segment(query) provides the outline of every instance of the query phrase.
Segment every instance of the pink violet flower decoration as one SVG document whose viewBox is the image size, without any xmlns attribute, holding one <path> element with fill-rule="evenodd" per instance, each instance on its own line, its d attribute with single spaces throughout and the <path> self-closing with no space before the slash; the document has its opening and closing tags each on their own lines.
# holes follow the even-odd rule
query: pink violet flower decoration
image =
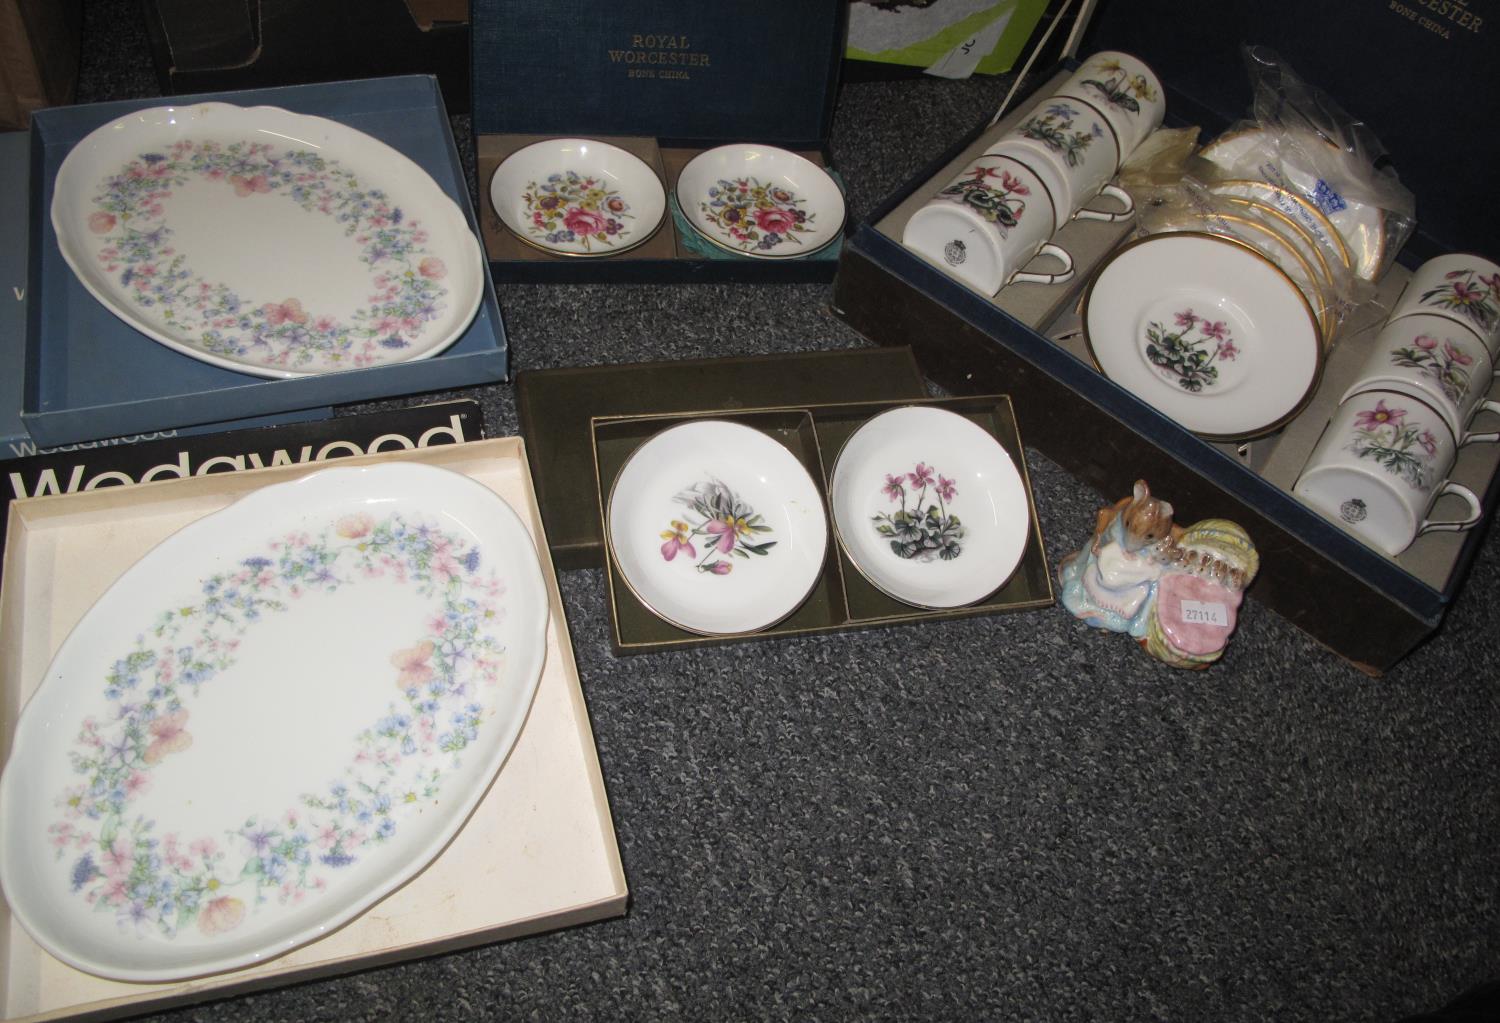
<svg viewBox="0 0 1500 1023">
<path fill-rule="evenodd" d="M 710 534 L 719 538 L 712 545 L 722 554 L 727 554 L 733 549 L 737 540 L 742 536 L 749 536 L 750 530 L 744 518 L 725 518 L 712 520 L 706 527 L 706 531 Z"/>
<path fill-rule="evenodd" d="M 1217 341 L 1223 341 L 1227 332 L 1227 326 L 1225 322 L 1221 321 L 1209 321 L 1205 319 L 1200 329 L 1203 334 Z"/>
<path fill-rule="evenodd" d="M 425 257 L 419 262 L 418 271 L 423 277 L 434 280 L 441 279 L 447 275 L 447 269 L 443 260 L 437 257 Z"/>
<path fill-rule="evenodd" d="M 1437 444 L 1435 436 L 1428 430 L 1424 430 L 1418 439 L 1421 446 L 1429 455 L 1435 454 L 1437 449 Z"/>
<path fill-rule="evenodd" d="M 429 662 L 435 648 L 432 640 L 424 640 L 416 646 L 396 651 L 390 658 L 390 663 L 399 670 L 397 685 L 398 689 L 405 691 L 425 684 L 434 677 L 434 671 Z"/>
<path fill-rule="evenodd" d="M 940 473 L 937 478 L 936 492 L 941 499 L 945 501 L 952 501 L 956 494 L 956 481 L 943 476 Z"/>
<path fill-rule="evenodd" d="M 1232 361 L 1236 358 L 1240 351 L 1231 339 L 1225 338 L 1218 347 L 1218 353 L 1221 358 Z"/>
<path fill-rule="evenodd" d="M 299 299 L 289 298 L 280 304 L 268 303 L 261 310 L 270 325 L 274 327 L 287 322 L 298 324 L 306 324 L 309 315 L 303 310 Z"/>
<path fill-rule="evenodd" d="M 185 750 L 192 744 L 192 737 L 185 729 L 185 723 L 189 715 L 185 708 L 157 718 L 147 726 L 153 740 L 142 757 L 146 764 L 155 764 L 168 754 Z"/>
<path fill-rule="evenodd" d="M 572 208 L 566 213 L 563 219 L 564 225 L 570 230 L 581 235 L 594 235 L 605 231 L 608 221 L 604 216 L 595 211 L 578 208 Z"/>
<path fill-rule="evenodd" d="M 1175 314 L 1175 321 L 1177 326 L 1185 328 L 1189 328 L 1195 325 L 1199 321 L 1200 317 L 1193 313 L 1191 309 L 1187 309 Z"/>
<path fill-rule="evenodd" d="M 1459 349 L 1453 344 L 1451 340 L 1444 340 L 1444 351 L 1452 361 L 1464 366 L 1472 365 L 1473 357 Z"/>
<path fill-rule="evenodd" d="M 115 215 L 104 211 L 96 211 L 89 216 L 88 221 L 89 230 L 97 234 L 106 234 L 114 228 L 117 222 Z"/>
<path fill-rule="evenodd" d="M 236 195 L 240 197 L 246 197 L 256 193 L 266 193 L 270 191 L 269 181 L 265 174 L 257 174 L 249 177 L 241 175 L 231 175 L 229 181 L 234 187 Z"/>
<path fill-rule="evenodd" d="M 208 902 L 200 914 L 198 924 L 200 929 L 205 935 L 214 936 L 232 930 L 242 922 L 246 914 L 245 904 L 239 899 L 228 896 L 222 896 Z"/>
<path fill-rule="evenodd" d="M 705 570 L 717 575 L 721 576 L 729 574 L 733 570 L 733 565 L 727 561 L 719 561 L 707 566 Z"/>
<path fill-rule="evenodd" d="M 885 484 L 882 489 L 885 494 L 893 501 L 900 501 L 904 494 L 904 476 L 894 476 L 890 474 L 886 474 L 885 479 Z"/>
<path fill-rule="evenodd" d="M 934 470 L 920 461 L 909 475 L 910 484 L 916 489 L 934 483 Z"/>
<path fill-rule="evenodd" d="M 1438 342 L 1436 338 L 1424 334 L 1415 338 L 1413 343 L 1418 347 L 1426 351 L 1433 351 L 1437 346 Z"/>
<path fill-rule="evenodd" d="M 1356 427 L 1363 429 L 1374 429 L 1386 425 L 1399 426 L 1408 412 L 1403 409 L 1392 409 L 1386 406 L 1384 399 L 1379 399 L 1374 410 L 1365 410 L 1356 414 Z"/>
<path fill-rule="evenodd" d="M 697 558 L 697 551 L 690 539 L 690 527 L 687 523 L 673 519 L 669 530 L 663 531 L 660 535 L 666 542 L 661 545 L 661 556 L 667 561 L 672 561 L 680 551 L 685 551 L 689 557 Z"/>
</svg>

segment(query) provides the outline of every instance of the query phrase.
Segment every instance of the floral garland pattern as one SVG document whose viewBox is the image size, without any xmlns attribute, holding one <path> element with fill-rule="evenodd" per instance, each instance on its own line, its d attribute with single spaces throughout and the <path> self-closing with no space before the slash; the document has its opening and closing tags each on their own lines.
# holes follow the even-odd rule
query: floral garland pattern
<svg viewBox="0 0 1500 1023">
<path fill-rule="evenodd" d="M 1451 402 L 1458 403 L 1469 387 L 1472 373 L 1468 368 L 1475 358 L 1461 350 L 1449 339 L 1443 339 L 1439 352 L 1439 340 L 1424 333 L 1413 339 L 1410 345 L 1394 348 L 1389 354 L 1393 364 L 1400 367 L 1416 369 L 1424 376 L 1434 381 Z"/>
<path fill-rule="evenodd" d="M 380 190 L 362 186 L 357 176 L 315 152 L 297 149 L 278 150 L 268 143 L 179 140 L 163 152 L 146 152 L 103 182 L 86 225 L 103 243 L 96 256 L 105 272 L 113 274 L 135 301 L 207 353 L 283 368 L 313 371 L 354 368 L 388 360 L 391 352 L 410 347 L 444 308 L 446 264 L 426 251 L 429 233 Z M 347 321 L 309 309 L 296 295 L 264 302 L 240 294 L 230 284 L 204 280 L 173 246 L 173 232 L 165 220 L 167 200 L 193 177 L 224 185 L 227 203 L 261 194 L 282 195 L 306 211 L 332 217 L 360 247 L 360 258 L 371 274 L 368 302 L 351 313 Z"/>
<path fill-rule="evenodd" d="M 1186 391 L 1196 393 L 1219 382 L 1219 367 L 1213 364 L 1218 359 L 1233 361 L 1240 353 L 1223 321 L 1210 321 L 1187 308 L 1174 314 L 1176 332 L 1169 331 L 1161 322 L 1153 321 L 1147 324 L 1145 351 L 1147 359 L 1169 378 L 1174 380 Z"/>
<path fill-rule="evenodd" d="M 1016 129 L 1022 136 L 1042 143 L 1050 150 L 1060 155 L 1070 167 L 1077 167 L 1082 164 L 1089 146 L 1104 135 L 1104 128 L 1097 122 L 1093 123 L 1088 131 L 1073 131 L 1074 119 L 1082 113 L 1065 102 L 1058 102 L 1050 106 L 1042 113 L 1030 118 Z"/>
<path fill-rule="evenodd" d="M 1381 398 L 1374 408 L 1358 412 L 1355 418 L 1355 433 L 1348 446 L 1358 457 L 1371 459 L 1388 472 L 1417 489 L 1425 487 L 1430 479 L 1437 450 L 1437 441 L 1432 432 L 1418 425 L 1406 422 L 1407 410 L 1389 408 Z"/>
<path fill-rule="evenodd" d="M 161 612 L 130 652 L 113 663 L 103 693 L 113 706 L 109 720 L 84 719 L 69 757 L 81 783 L 68 789 L 60 801 L 64 817 L 48 828 L 58 859 L 71 856 L 70 887 L 98 912 L 112 913 L 121 924 L 150 929 L 169 939 L 191 925 L 208 937 L 232 931 L 256 905 L 275 899 L 290 905 L 327 888 L 323 870 L 349 867 L 369 850 L 393 838 L 405 813 L 436 796 L 465 748 L 477 739 L 489 702 L 479 690 L 499 684 L 503 651 L 493 635 L 504 585 L 480 572 L 481 550 L 430 526 L 358 513 L 343 516 L 317 536 L 299 530 L 270 543 L 267 554 L 250 557 L 203 581 L 197 601 Z M 155 821 L 131 812 L 132 801 L 150 787 L 153 768 L 192 745 L 190 700 L 233 663 L 242 638 L 258 620 L 289 609 L 299 597 L 378 578 L 411 586 L 437 603 L 420 639 L 391 655 L 393 697 L 385 713 L 354 736 L 355 752 L 343 775 L 279 814 L 255 814 L 225 836 L 157 834 Z"/>
<path fill-rule="evenodd" d="M 1445 273 L 1445 282 L 1424 292 L 1419 300 L 1424 304 L 1437 306 L 1461 314 L 1474 322 L 1480 329 L 1488 331 L 1500 321 L 1500 273 L 1484 275 L 1470 267 Z"/>
<path fill-rule="evenodd" d="M 1156 91 L 1142 73 L 1129 73 L 1116 58 L 1103 58 L 1093 71 L 1103 77 L 1082 80 L 1081 84 L 1095 89 L 1108 104 L 1133 114 L 1140 113 L 1140 100 L 1155 103 L 1158 97 Z"/>
<path fill-rule="evenodd" d="M 1003 238 L 1008 234 L 1008 230 L 1018 225 L 1026 207 L 1024 196 L 1030 195 L 1030 188 L 1022 181 L 1003 169 L 977 165 L 966 174 L 972 174 L 938 192 L 939 198 L 965 205 L 996 226 Z"/>
<path fill-rule="evenodd" d="M 807 201 L 788 189 L 772 184 L 761 184 L 755 176 L 721 180 L 707 191 L 707 199 L 700 201 L 701 214 L 741 251 L 769 251 L 786 242 L 802 244 L 799 234 L 816 233 L 812 223 L 817 217 L 801 208 Z"/>
<path fill-rule="evenodd" d="M 695 536 L 707 540 L 706 554 L 694 565 L 698 572 L 721 576 L 729 574 L 734 566 L 729 557 L 748 559 L 753 556 L 766 556 L 777 541 L 755 542 L 755 536 L 772 532 L 761 515 L 740 499 L 721 481 L 711 479 L 696 484 L 675 496 L 674 500 L 690 509 L 684 520 L 674 519 L 660 537 L 665 541 L 660 548 L 663 559 L 670 562 L 680 553 L 698 560 Z"/>
<path fill-rule="evenodd" d="M 900 558 L 928 562 L 935 559 L 954 560 L 962 554 L 960 542 L 966 535 L 959 517 L 947 509 L 957 495 L 956 481 L 945 477 L 921 461 L 907 474 L 886 475 L 882 491 L 901 507 L 894 513 L 878 513 L 872 517 L 873 526 L 880 535 L 889 538 L 891 550 Z M 911 508 L 907 507 L 908 486 L 915 496 Z M 930 488 L 933 500 L 923 509 Z"/>
<path fill-rule="evenodd" d="M 580 243 L 587 253 L 595 242 L 607 246 L 631 234 L 624 220 L 635 218 L 628 212 L 630 207 L 619 193 L 606 187 L 604 182 L 593 176 L 582 176 L 570 169 L 562 173 L 552 174 L 542 183 L 530 182 L 522 196 L 530 233 L 553 245 Z"/>
</svg>

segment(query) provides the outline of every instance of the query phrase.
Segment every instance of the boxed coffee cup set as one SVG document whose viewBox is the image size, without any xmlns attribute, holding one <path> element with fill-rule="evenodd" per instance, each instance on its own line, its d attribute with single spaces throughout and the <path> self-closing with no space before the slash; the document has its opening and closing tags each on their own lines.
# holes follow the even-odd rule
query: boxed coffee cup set
<svg viewBox="0 0 1500 1023">
<path fill-rule="evenodd" d="M 1125 493 L 1142 476 L 1186 513 L 1221 514 L 1244 525 L 1263 553 L 1256 598 L 1372 673 L 1388 668 L 1439 627 L 1496 503 L 1497 445 L 1489 442 L 1491 364 L 1482 311 L 1496 271 L 1492 253 L 1500 228 L 1493 210 L 1471 201 L 1496 146 L 1463 130 L 1473 109 L 1446 119 L 1414 92 L 1392 94 L 1382 85 L 1394 59 L 1486 108 L 1495 102 L 1485 74 L 1493 45 L 1472 25 L 1406 17 L 1397 7 L 1330 11 L 1284 20 L 1251 3 L 1220 5 L 1211 19 L 1184 18 L 1174 4 L 1109 0 L 1079 33 L 1078 54 L 1047 73 L 996 122 L 976 125 L 852 231 L 835 285 L 835 310 L 877 343 L 912 344 L 931 377 L 957 394 L 1006 389 L 1029 443 L 1107 495 Z M 1043 238 L 1064 255 L 1021 247 L 1022 264 L 986 269 L 982 285 L 964 281 L 951 263 L 1006 255 L 995 240 L 922 239 L 923 210 L 968 202 L 970 226 L 1006 203 L 1007 183 L 1040 195 L 999 144 L 1030 133 L 1064 144 L 1090 131 L 1087 112 L 1120 98 L 1132 114 L 1146 111 L 1159 82 L 1168 130 L 1198 127 L 1207 150 L 1196 159 L 1206 195 L 1163 200 L 1151 187 L 1134 189 L 1135 221 L 1064 220 Z M 1332 97 L 1302 124 L 1312 181 L 1274 180 L 1263 147 L 1267 121 L 1292 121 L 1308 95 Z M 1331 446 L 1362 466 L 1361 480 L 1407 471 L 1417 494 L 1375 483 L 1317 502 L 1298 479 L 1316 479 Z M 1347 138 L 1380 142 L 1360 150 L 1362 179 L 1341 178 Z M 1368 363 L 1379 358 L 1408 375 L 1392 399 L 1390 375 Z M 1257 64 L 1280 100 L 1268 105 L 1252 83 Z M 1000 284 L 1016 269 L 1055 281 Z M 1356 41 L 1359 53 L 1331 61 L 1327 49 Z M 1259 325 L 1231 315 L 1235 304 L 1259 309 Z M 1086 204 L 1106 214 L 1119 211 L 1119 200 L 1101 198 Z M 1343 399 L 1369 393 L 1336 420 Z M 1416 209 L 1386 196 L 1405 191 Z M 1343 130 L 1319 134 L 1319 118 Z M 1246 336 L 1261 349 L 1246 358 Z"/>
</svg>

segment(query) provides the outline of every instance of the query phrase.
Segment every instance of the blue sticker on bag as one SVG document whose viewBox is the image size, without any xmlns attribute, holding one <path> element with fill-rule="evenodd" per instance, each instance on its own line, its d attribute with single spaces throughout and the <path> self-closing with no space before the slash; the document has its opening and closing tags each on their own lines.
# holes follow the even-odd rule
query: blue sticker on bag
<svg viewBox="0 0 1500 1023">
<path fill-rule="evenodd" d="M 1325 181 L 1319 178 L 1312 197 L 1316 205 L 1326 216 L 1347 209 L 1347 204 L 1340 194 Z"/>
</svg>

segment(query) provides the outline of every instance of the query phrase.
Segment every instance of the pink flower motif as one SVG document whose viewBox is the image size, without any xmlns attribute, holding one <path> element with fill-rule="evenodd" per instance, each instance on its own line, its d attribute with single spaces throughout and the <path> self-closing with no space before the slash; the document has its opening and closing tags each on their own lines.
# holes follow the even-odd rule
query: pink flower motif
<svg viewBox="0 0 1500 1023">
<path fill-rule="evenodd" d="M 198 924 L 199 928 L 205 935 L 214 936 L 232 930 L 243 921 L 245 914 L 245 905 L 240 899 L 226 896 L 210 900 L 200 913 Z"/>
<path fill-rule="evenodd" d="M 570 230 L 580 235 L 591 235 L 603 233 L 607 226 L 607 219 L 598 212 L 579 208 L 572 208 L 567 211 L 563 218 L 564 225 Z"/>
<path fill-rule="evenodd" d="M 660 535 L 665 541 L 661 547 L 661 553 L 665 561 L 672 561 L 680 551 L 685 551 L 691 558 L 697 558 L 696 550 L 690 539 L 690 528 L 687 523 L 677 520 L 672 520 L 671 527 L 668 531 L 663 531 Z"/>
<path fill-rule="evenodd" d="M 403 691 L 423 685 L 432 679 L 435 673 L 429 662 L 434 650 L 434 644 L 429 640 L 425 640 L 415 646 L 397 651 L 390 657 L 390 663 L 400 670 L 396 686 Z"/>
<path fill-rule="evenodd" d="M 795 215 L 792 211 L 778 208 L 771 209 L 758 209 L 753 212 L 752 216 L 758 226 L 764 231 L 775 234 L 785 234 L 795 229 L 797 222 Z"/>
<path fill-rule="evenodd" d="M 189 851 L 206 863 L 218 853 L 216 840 L 209 838 L 200 838 L 189 844 Z"/>
<path fill-rule="evenodd" d="M 913 488 L 920 488 L 932 484 L 934 480 L 934 470 L 920 461 L 908 477 Z"/>
<path fill-rule="evenodd" d="M 1492 292 L 1500 290 L 1500 272 L 1488 276 L 1482 275 L 1479 276 L 1479 281 L 1484 285 Z"/>
<path fill-rule="evenodd" d="M 956 481 L 945 477 L 939 474 L 937 478 L 936 492 L 943 501 L 952 501 L 956 495 Z"/>
<path fill-rule="evenodd" d="M 1200 329 L 1205 335 L 1218 341 L 1223 341 L 1227 332 L 1227 325 L 1222 321 L 1209 321 L 1205 319 Z"/>
<path fill-rule="evenodd" d="M 1438 343 L 1436 338 L 1424 334 L 1415 338 L 1413 342 L 1417 347 L 1425 351 L 1433 351 L 1436 347 Z"/>
<path fill-rule="evenodd" d="M 885 477 L 886 482 L 882 489 L 885 494 L 893 501 L 900 501 L 904 495 L 904 487 L 903 489 L 904 476 L 893 476 L 887 473 Z"/>
<path fill-rule="evenodd" d="M 1471 304 L 1484 300 L 1484 293 L 1472 287 L 1466 282 L 1455 281 L 1452 287 L 1454 298 L 1463 304 Z"/>
<path fill-rule="evenodd" d="M 720 576 L 729 574 L 733 570 L 733 565 L 726 561 L 719 561 L 705 567 L 707 571 Z"/>
<path fill-rule="evenodd" d="M 1449 359 L 1454 362 L 1464 366 L 1472 365 L 1473 357 L 1465 353 L 1454 345 L 1451 340 L 1444 340 L 1444 346 L 1445 352 Z"/>
<path fill-rule="evenodd" d="M 1231 339 L 1225 339 L 1218 345 L 1218 356 L 1226 360 L 1233 361 L 1239 353 L 1239 349 L 1235 345 Z"/>
<path fill-rule="evenodd" d="M 1423 449 L 1430 455 L 1436 454 L 1437 444 L 1435 436 L 1429 431 L 1424 430 L 1418 439 Z"/>
<path fill-rule="evenodd" d="M 728 554 L 733 548 L 737 539 L 750 533 L 749 527 L 743 518 L 714 519 L 706 527 L 706 532 L 719 538 L 711 545 L 722 554 Z"/>
<path fill-rule="evenodd" d="M 117 222 L 116 218 L 113 214 L 102 211 L 96 211 L 89 216 L 88 221 L 89 230 L 97 234 L 106 234 L 113 229 Z"/>
<path fill-rule="evenodd" d="M 1002 172 L 1001 177 L 1001 190 L 1018 195 L 1029 195 L 1030 191 L 1028 187 L 1017 178 L 1012 175 L 1008 172 Z"/>
<path fill-rule="evenodd" d="M 255 193 L 267 193 L 270 189 L 267 177 L 263 173 L 249 177 L 241 175 L 231 175 L 229 181 L 234 187 L 236 195 L 240 197 L 246 197 Z"/>
<path fill-rule="evenodd" d="M 1175 314 L 1175 319 L 1177 326 L 1184 328 L 1190 328 L 1197 323 L 1200 318 L 1191 309 L 1187 309 Z"/>
<path fill-rule="evenodd" d="M 448 271 L 442 259 L 430 256 L 422 259 L 419 264 L 418 271 L 425 278 L 436 280 L 445 277 Z"/>
<path fill-rule="evenodd" d="M 144 762 L 152 766 L 168 754 L 187 749 L 192 743 L 192 737 L 185 729 L 185 723 L 190 713 L 184 708 L 172 713 L 159 717 L 149 723 L 148 730 L 154 738 L 143 755 Z"/>
<path fill-rule="evenodd" d="M 308 314 L 304 312 L 299 300 L 294 298 L 288 298 L 282 303 L 268 303 L 262 307 L 262 312 L 265 316 L 270 326 L 278 326 L 285 322 L 289 322 L 300 325 L 305 324 L 308 319 Z"/>
<path fill-rule="evenodd" d="M 1356 414 L 1356 428 L 1370 430 L 1386 425 L 1398 426 L 1402 423 L 1407 412 L 1403 409 L 1392 409 L 1387 407 L 1383 399 L 1377 401 L 1375 409 L 1362 411 Z"/>
<path fill-rule="evenodd" d="M 339 536 L 349 539 L 357 539 L 368 535 L 374 527 L 374 520 L 370 515 L 363 513 L 353 513 L 341 517 L 336 521 L 335 530 Z"/>
</svg>

